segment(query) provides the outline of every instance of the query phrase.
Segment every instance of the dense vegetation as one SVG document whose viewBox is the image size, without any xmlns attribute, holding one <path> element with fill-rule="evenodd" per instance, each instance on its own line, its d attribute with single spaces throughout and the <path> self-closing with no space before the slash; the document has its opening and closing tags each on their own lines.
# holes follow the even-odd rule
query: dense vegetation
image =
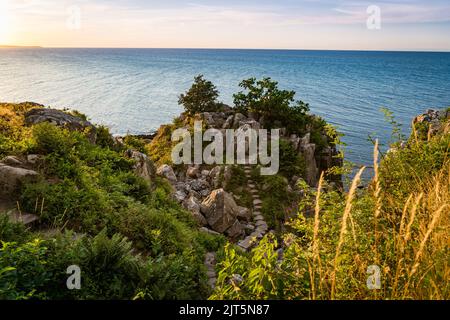
<svg viewBox="0 0 450 320">
<path fill-rule="evenodd" d="M 133 169 L 134 161 L 127 156 L 129 148 L 145 153 L 158 165 L 171 163 L 172 133 L 177 128 L 192 125 L 196 113 L 220 111 L 224 106 L 217 101 L 218 92 L 212 83 L 198 76 L 190 90 L 179 97 L 187 112 L 162 128 L 150 144 L 129 135 L 120 143 L 112 137 L 106 127 L 96 126 L 96 143 L 91 143 L 89 130 L 73 131 L 48 124 L 26 125 L 24 115 L 28 110 L 42 106 L 30 103 L 0 105 L 0 157 L 15 155 L 22 158 L 30 154 L 42 155 L 36 166 L 41 178 L 23 185 L 17 197 L 18 209 L 40 216 L 39 228 L 30 229 L 10 221 L 6 215 L 0 213 L 0 299 L 207 299 L 434 299 L 450 298 L 448 259 L 450 196 L 450 135 L 448 130 L 433 136 L 425 123 L 415 125 L 411 136 L 406 143 L 393 117 L 388 120 L 394 125 L 393 136 L 397 140 L 391 152 L 382 155 L 376 142 L 374 149 L 374 177 L 368 188 L 359 188 L 363 168 L 357 173 L 348 192 L 337 190 L 323 178 L 342 169 L 335 168 L 323 173 L 317 188 L 312 188 L 299 178 L 296 192 L 290 189 L 292 178 L 305 176 L 305 161 L 286 139 L 280 142 L 280 173 L 273 176 L 261 176 L 257 167 L 253 170 L 251 178 L 259 190 L 264 218 L 273 230 L 250 253 L 243 253 L 222 237 L 200 232 L 192 216 L 172 198 L 173 189 L 165 180 L 155 177 L 150 182 L 136 175 Z M 235 110 L 255 117 L 267 127 L 283 127 L 299 136 L 309 131 L 318 151 L 327 146 L 339 143 L 339 134 L 321 119 L 308 114 L 308 105 L 300 101 L 294 103 L 295 92 L 278 89 L 277 83 L 268 78 L 258 81 L 249 78 L 240 84 L 244 91 L 235 95 Z M 231 165 L 231 174 L 224 187 L 236 196 L 238 205 L 251 207 L 252 201 L 243 167 Z M 219 252 L 218 283 L 213 293 L 208 285 L 203 260 L 207 251 Z M 83 271 L 81 291 L 66 289 L 67 268 L 77 264 Z M 381 290 L 370 290 L 367 286 L 368 270 L 380 270 Z M 78 117 L 87 118 L 77 112 L 66 111 Z M 305 216 L 306 211 L 314 213 L 312 217 Z M 224 180 L 223 167 L 219 179 Z"/>
<path fill-rule="evenodd" d="M 71 131 L 45 123 L 30 127 L 24 126 L 24 112 L 37 106 L 25 104 L 1 104 L 0 151 L 5 155 L 39 154 L 44 156 L 38 167 L 42 177 L 38 182 L 26 184 L 20 192 L 19 206 L 23 211 L 40 215 L 41 230 L 26 230 L 20 225 L 9 222 L 5 215 L 1 215 L 0 232 L 2 243 L 0 251 L 0 297 L 17 299 L 32 298 L 131 299 L 135 297 L 155 299 L 196 298 L 207 298 L 209 289 L 204 278 L 203 261 L 205 250 L 217 250 L 222 240 L 197 231 L 197 226 L 189 213 L 171 199 L 171 190 L 167 183 L 157 178 L 151 183 L 135 175 L 132 169 L 133 161 L 125 156 L 126 150 L 140 144 L 133 139 L 127 139 L 132 145 L 122 145 L 114 143 L 106 129 L 97 127 L 98 140 L 96 145 L 89 142 L 85 132 Z M 81 290 L 68 291 L 65 286 L 66 268 L 74 263 L 83 269 L 83 285 Z"/>
<path fill-rule="evenodd" d="M 382 157 L 379 164 L 378 143 L 374 149 L 374 178 L 368 189 L 358 189 L 363 167 L 356 175 L 347 194 L 342 194 L 330 189 L 322 178 L 316 191 L 304 186 L 305 197 L 301 204 L 300 213 L 306 206 L 315 208 L 314 218 L 307 218 L 301 213 L 289 222 L 289 230 L 277 239 L 273 234 L 265 237 L 250 255 L 242 255 L 231 246 L 227 245 L 225 257 L 221 264 L 217 289 L 211 298 L 218 299 L 450 299 L 448 255 L 450 199 L 450 135 L 448 131 L 422 140 L 417 133 L 413 134 L 406 146 L 396 143 L 393 150 Z M 366 282 L 372 283 L 373 277 L 379 270 L 380 290 L 370 290 Z M 281 243 L 285 244 L 283 252 L 277 250 Z"/>
</svg>

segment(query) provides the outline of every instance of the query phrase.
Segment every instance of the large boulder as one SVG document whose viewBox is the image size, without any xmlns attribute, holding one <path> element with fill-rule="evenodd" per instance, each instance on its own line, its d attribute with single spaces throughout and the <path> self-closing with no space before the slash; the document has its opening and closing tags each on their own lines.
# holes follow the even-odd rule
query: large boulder
<svg viewBox="0 0 450 320">
<path fill-rule="evenodd" d="M 25 114 L 25 123 L 28 125 L 35 125 L 40 123 L 47 122 L 52 124 L 56 126 L 66 128 L 72 131 L 79 131 L 85 132 L 88 128 L 88 137 L 91 142 L 95 144 L 96 138 L 96 128 L 90 122 L 83 119 L 79 117 L 65 112 L 60 110 L 43 108 L 35 108 L 37 109 L 32 109 Z"/>
<path fill-rule="evenodd" d="M 172 183 L 176 183 L 177 182 L 177 178 L 172 167 L 166 164 L 164 164 L 157 169 L 157 175 L 161 176 L 167 179 Z"/>
<path fill-rule="evenodd" d="M 152 161 L 148 157 L 148 156 L 142 153 L 135 150 L 129 150 L 125 153 L 129 158 L 135 161 L 135 163 L 133 166 L 133 170 L 136 175 L 144 179 L 149 182 L 153 182 L 156 174 L 156 169 Z"/>
<path fill-rule="evenodd" d="M 239 212 L 239 208 L 230 194 L 221 189 L 218 189 L 211 192 L 211 194 L 201 203 L 201 212 L 204 214 L 209 225 L 215 232 L 224 233 L 231 237 L 235 237 L 244 232 L 237 219 Z"/>
<path fill-rule="evenodd" d="M 32 170 L 10 166 L 0 162 L 0 197 L 7 198 L 16 197 L 18 192 L 20 188 L 24 183 L 29 182 L 36 181 L 38 177 L 38 173 Z"/>
</svg>

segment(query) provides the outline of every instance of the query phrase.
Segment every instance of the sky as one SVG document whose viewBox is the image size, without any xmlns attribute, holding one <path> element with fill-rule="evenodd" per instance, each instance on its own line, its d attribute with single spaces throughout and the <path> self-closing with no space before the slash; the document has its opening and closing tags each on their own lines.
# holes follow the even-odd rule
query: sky
<svg viewBox="0 0 450 320">
<path fill-rule="evenodd" d="M 365 50 L 417 50 L 450 51 L 450 0 L 372 0 L 368 1 L 324 0 L 194 0 L 187 1 L 177 0 L 154 1 L 130 0 L 0 0 L 0 44 L 54 47 L 121 47 L 144 48 L 212 48 L 313 49 Z"/>
</svg>

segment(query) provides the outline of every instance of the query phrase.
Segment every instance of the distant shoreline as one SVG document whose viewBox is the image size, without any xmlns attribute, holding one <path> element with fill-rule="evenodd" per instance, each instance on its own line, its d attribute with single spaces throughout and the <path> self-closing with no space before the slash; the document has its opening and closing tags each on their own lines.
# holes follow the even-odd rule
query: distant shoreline
<svg viewBox="0 0 450 320">
<path fill-rule="evenodd" d="M 26 46 L 10 45 L 0 45 L 0 49 L 3 48 L 43 48 L 39 46 Z"/>
</svg>

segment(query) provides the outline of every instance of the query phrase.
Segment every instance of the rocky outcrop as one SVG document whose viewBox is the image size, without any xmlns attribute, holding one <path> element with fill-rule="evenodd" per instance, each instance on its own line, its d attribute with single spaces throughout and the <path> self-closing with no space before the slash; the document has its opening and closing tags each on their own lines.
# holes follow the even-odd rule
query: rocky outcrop
<svg viewBox="0 0 450 320">
<path fill-rule="evenodd" d="M 126 153 L 127 157 L 135 161 L 133 168 L 134 173 L 138 176 L 142 178 L 151 183 L 153 182 L 156 175 L 156 169 L 152 161 L 148 157 L 148 156 L 142 153 L 135 150 L 128 150 Z"/>
<path fill-rule="evenodd" d="M 38 173 L 36 171 L 25 169 L 24 168 L 11 166 L 4 163 L 0 163 L 0 197 L 5 198 L 16 198 L 21 187 L 24 183 L 36 181 L 38 177 Z M 7 162 L 11 163 L 9 159 Z"/>
<path fill-rule="evenodd" d="M 310 142 L 310 134 L 308 133 L 301 139 L 298 147 L 298 151 L 302 154 L 305 161 L 305 179 L 308 184 L 314 187 L 317 183 L 318 169 L 315 156 L 316 146 L 315 144 Z"/>
<path fill-rule="evenodd" d="M 446 134 L 446 133 L 450 132 L 450 122 L 446 120 L 450 119 L 450 107 L 445 110 L 437 110 L 431 109 L 427 110 L 424 114 L 418 115 L 413 121 L 414 124 L 425 124 L 428 129 L 428 136 L 432 137 L 438 134 L 438 133 L 442 133 Z"/>
<path fill-rule="evenodd" d="M 223 233 L 232 238 L 236 238 L 243 234 L 243 228 L 237 218 L 240 210 L 233 198 L 233 197 L 222 189 L 218 189 L 211 192 L 211 194 L 201 203 L 201 211 L 205 216 L 209 226 L 216 232 Z"/>
<path fill-rule="evenodd" d="M 295 134 L 292 134 L 288 137 L 286 139 L 302 156 L 305 161 L 305 181 L 311 186 L 315 186 L 317 185 L 320 172 L 325 171 L 333 167 L 341 167 L 343 163 L 342 159 L 336 157 L 338 154 L 336 147 L 332 145 L 327 146 L 319 150 L 315 144 L 311 142 L 311 134 L 307 133 L 302 138 Z M 341 176 L 335 175 L 337 176 L 326 177 L 331 181 L 338 185 L 342 185 Z M 325 140 L 328 138 L 324 135 L 323 139 Z"/>
<path fill-rule="evenodd" d="M 95 126 L 88 121 L 76 116 L 72 115 L 60 110 L 53 109 L 39 108 L 35 108 L 37 109 L 32 109 L 25 114 L 25 123 L 28 125 L 34 125 L 45 122 L 74 131 L 86 132 L 87 131 L 89 140 L 94 144 L 96 140 L 96 130 Z"/>
</svg>

